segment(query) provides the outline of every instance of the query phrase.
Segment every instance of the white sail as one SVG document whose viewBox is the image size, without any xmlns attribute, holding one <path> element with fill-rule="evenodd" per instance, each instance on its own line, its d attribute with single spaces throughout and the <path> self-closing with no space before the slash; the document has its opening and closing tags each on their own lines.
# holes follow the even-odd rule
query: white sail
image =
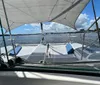
<svg viewBox="0 0 100 85">
<path fill-rule="evenodd" d="M 6 9 L 9 22 L 10 26 L 10 29 L 12 29 L 24 24 L 35 23 L 45 22 L 50 21 L 56 22 L 69 26 L 73 28 L 75 28 L 75 23 L 77 18 L 81 12 L 90 0 L 4 0 L 5 5 Z M 7 26 L 6 22 L 3 8 L 2 3 L 2 1 L 0 0 L 0 15 L 2 22 L 3 26 L 7 31 Z"/>
</svg>

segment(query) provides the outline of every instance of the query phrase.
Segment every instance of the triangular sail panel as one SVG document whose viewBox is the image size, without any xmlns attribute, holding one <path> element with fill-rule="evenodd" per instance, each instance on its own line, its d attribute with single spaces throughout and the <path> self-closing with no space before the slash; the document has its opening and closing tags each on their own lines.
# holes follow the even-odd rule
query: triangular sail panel
<svg viewBox="0 0 100 85">
<path fill-rule="evenodd" d="M 37 23 L 51 21 L 56 22 L 69 26 L 73 28 L 75 27 L 75 22 L 77 18 L 81 12 L 87 4 L 90 1 L 88 0 L 4 0 L 5 5 L 9 21 L 10 27 L 10 29 L 12 29 L 24 24 L 33 23 Z M 0 1 L 0 17 L 2 18 L 2 22 L 4 27 L 7 31 L 7 26 L 5 18 L 4 11 L 3 9 L 1 0 Z"/>
</svg>

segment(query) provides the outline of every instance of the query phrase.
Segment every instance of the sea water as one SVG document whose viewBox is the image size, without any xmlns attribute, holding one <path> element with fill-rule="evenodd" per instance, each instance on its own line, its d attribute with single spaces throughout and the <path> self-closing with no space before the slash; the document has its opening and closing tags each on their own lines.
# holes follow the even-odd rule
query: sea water
<svg viewBox="0 0 100 85">
<path fill-rule="evenodd" d="M 26 35 L 12 35 L 12 39 L 14 39 L 14 43 L 17 44 L 39 44 L 44 36 L 44 41 L 47 43 L 64 43 L 71 42 L 83 44 L 83 33 L 74 33 L 70 34 L 66 33 L 62 33 L 58 34 L 54 33 L 50 34 L 52 33 L 47 33 L 43 35 L 41 34 Z M 85 39 L 84 43 L 87 45 L 92 44 L 94 44 L 98 45 L 98 38 L 97 33 L 86 33 L 85 35 Z M 11 45 L 10 37 L 9 36 L 5 36 L 7 46 L 10 45 Z M 3 44 L 2 36 L 0 36 L 0 47 L 1 47 L 5 46 Z"/>
</svg>

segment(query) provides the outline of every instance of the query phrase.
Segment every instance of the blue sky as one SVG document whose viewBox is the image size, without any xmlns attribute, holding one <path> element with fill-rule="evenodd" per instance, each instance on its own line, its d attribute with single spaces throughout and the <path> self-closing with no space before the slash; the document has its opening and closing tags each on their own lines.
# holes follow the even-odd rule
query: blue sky
<svg viewBox="0 0 100 85">
<path fill-rule="evenodd" d="M 90 2 L 86 7 L 82 13 L 87 13 L 85 14 L 89 15 L 90 20 L 91 19 L 94 19 L 94 14 L 93 13 L 91 1 Z M 96 13 L 97 17 L 100 16 L 100 0 L 94 0 L 94 2 Z"/>
<path fill-rule="evenodd" d="M 24 24 L 26 25 L 23 25 L 17 28 L 12 30 L 12 33 L 16 34 L 20 33 L 21 34 L 29 34 L 36 33 L 40 33 L 41 31 L 39 26 L 34 26 L 33 28 L 33 26 L 29 24 Z M 21 29 L 22 29 L 22 30 L 21 31 Z"/>
<path fill-rule="evenodd" d="M 92 22 L 93 24 L 94 18 L 94 14 L 93 13 L 91 1 L 90 2 L 83 11 L 79 17 L 79 18 L 76 23 L 76 27 L 79 29 L 84 28 L 84 29 L 89 27 Z M 40 25 L 39 24 L 35 24 L 34 26 L 29 24 L 25 24 L 25 25 L 19 27 L 13 30 L 12 29 L 12 34 L 19 34 L 17 33 L 22 34 L 26 34 L 39 33 L 41 32 L 40 27 Z M 95 8 L 97 16 L 98 18 L 100 15 L 100 10 L 99 12 L 100 8 L 100 0 L 94 0 L 95 4 L 94 2 L 95 6 Z M 47 22 L 43 24 L 47 25 L 50 25 L 52 23 Z"/>
<path fill-rule="evenodd" d="M 82 28 L 87 29 L 94 21 L 94 15 L 92 7 L 92 5 L 91 0 L 89 3 L 80 15 L 76 23 L 77 30 L 78 29 L 84 29 Z M 100 0 L 94 0 L 94 2 L 96 14 L 97 17 L 100 17 Z M 95 25 L 91 28 L 94 29 L 96 28 Z M 100 28 L 100 19 L 98 22 Z"/>
</svg>

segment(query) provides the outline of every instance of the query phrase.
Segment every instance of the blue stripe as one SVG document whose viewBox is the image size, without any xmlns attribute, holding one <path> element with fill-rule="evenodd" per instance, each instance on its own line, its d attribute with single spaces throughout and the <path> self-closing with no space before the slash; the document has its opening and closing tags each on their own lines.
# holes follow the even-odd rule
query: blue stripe
<svg viewBox="0 0 100 85">
<path fill-rule="evenodd" d="M 67 53 L 69 54 L 73 54 L 74 52 L 74 50 L 70 43 L 69 42 L 66 46 Z"/>
<path fill-rule="evenodd" d="M 10 56 L 13 56 L 18 54 L 22 48 L 21 46 L 16 46 L 15 49 L 15 53 L 14 55 L 14 50 L 12 49 L 9 53 Z"/>
</svg>

